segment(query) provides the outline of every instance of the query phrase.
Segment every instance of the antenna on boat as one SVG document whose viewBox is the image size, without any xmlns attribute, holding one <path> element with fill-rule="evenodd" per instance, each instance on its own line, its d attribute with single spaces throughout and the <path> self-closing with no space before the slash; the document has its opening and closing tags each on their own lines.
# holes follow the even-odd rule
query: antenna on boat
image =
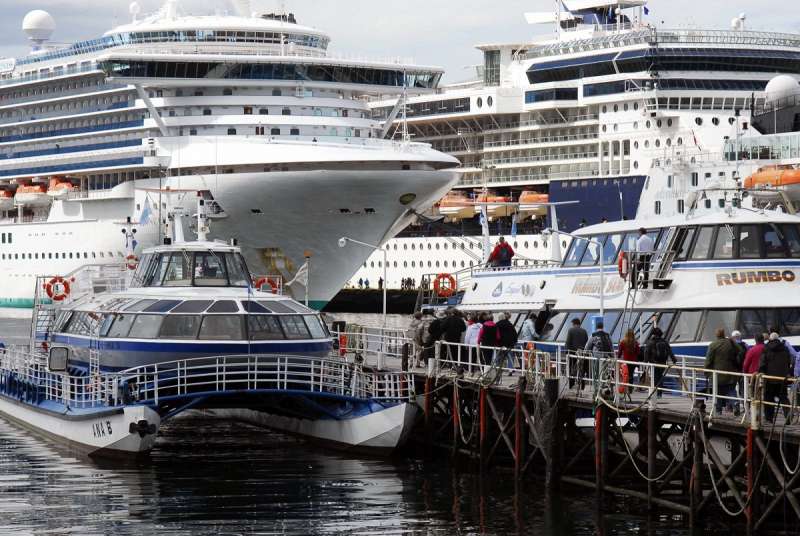
<svg viewBox="0 0 800 536">
<path fill-rule="evenodd" d="M 209 231 L 207 214 L 206 213 L 205 200 L 199 191 L 197 197 L 197 228 L 196 232 L 198 241 L 207 241 L 207 235 Z"/>
<path fill-rule="evenodd" d="M 401 121 L 402 129 L 402 140 L 405 144 L 410 141 L 410 138 L 408 130 L 407 111 L 407 101 L 408 97 L 407 86 L 407 75 L 405 71 L 403 73 L 403 78 L 402 109 L 401 108 L 402 117 Z"/>
</svg>

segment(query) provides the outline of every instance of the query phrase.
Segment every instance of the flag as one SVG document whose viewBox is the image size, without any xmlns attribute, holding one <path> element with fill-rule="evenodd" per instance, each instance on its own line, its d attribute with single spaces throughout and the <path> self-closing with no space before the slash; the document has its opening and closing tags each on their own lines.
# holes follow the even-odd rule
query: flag
<svg viewBox="0 0 800 536">
<path fill-rule="evenodd" d="M 511 232 L 511 236 L 514 238 L 518 237 L 517 236 L 517 213 L 512 214 Z"/>
<path fill-rule="evenodd" d="M 643 11 L 645 15 L 649 15 L 650 11 L 648 7 L 646 6 L 644 6 Z"/>
<path fill-rule="evenodd" d="M 299 283 L 304 286 L 308 286 L 309 274 L 309 262 L 308 260 L 300 267 L 292 280 L 287 283 L 287 286 L 291 286 L 295 283 Z"/>
<path fill-rule="evenodd" d="M 147 197 L 145 201 L 144 207 L 141 214 L 139 224 L 141 225 L 145 225 L 149 223 L 150 218 L 152 210 L 150 206 L 149 197 Z"/>
<path fill-rule="evenodd" d="M 491 253 L 490 233 L 489 229 L 486 205 L 482 204 L 480 208 L 480 221 L 484 243 L 483 245 L 484 253 L 484 260 L 487 261 Z"/>
</svg>

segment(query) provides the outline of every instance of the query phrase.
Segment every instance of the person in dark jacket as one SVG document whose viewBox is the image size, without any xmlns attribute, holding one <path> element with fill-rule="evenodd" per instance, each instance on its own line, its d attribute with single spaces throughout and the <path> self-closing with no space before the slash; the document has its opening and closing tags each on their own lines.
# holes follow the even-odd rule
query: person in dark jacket
<svg viewBox="0 0 800 536">
<path fill-rule="evenodd" d="M 577 378 L 583 379 L 586 375 L 588 368 L 584 366 L 587 360 L 579 360 L 576 356 L 576 352 L 584 350 L 589 338 L 587 331 L 581 327 L 581 321 L 577 318 L 573 318 L 565 342 L 565 349 L 568 354 L 570 374 L 569 381 L 569 387 L 572 388 Z"/>
<path fill-rule="evenodd" d="M 447 344 L 447 353 L 448 359 L 453 360 L 459 357 L 463 360 L 466 360 L 466 354 L 461 356 L 461 351 L 457 345 L 462 344 L 462 338 L 466 330 L 466 325 L 463 319 L 455 308 L 449 308 L 446 312 L 446 317 L 442 320 L 441 325 L 443 335 L 443 339 Z"/>
<path fill-rule="evenodd" d="M 726 338 L 724 328 L 719 328 L 716 333 L 716 340 L 709 345 L 704 365 L 705 369 L 716 371 L 731 372 L 741 372 L 741 367 L 739 360 L 739 349 L 730 339 Z M 738 403 L 733 400 L 738 377 L 726 374 L 717 374 L 717 397 L 715 411 L 720 414 L 725 404 L 738 416 L 740 412 Z M 708 381 L 711 386 L 713 380 L 713 375 L 709 375 Z"/>
<path fill-rule="evenodd" d="M 499 346 L 500 342 L 498 328 L 491 315 L 486 312 L 481 322 L 482 326 L 478 336 L 478 344 L 481 348 L 481 360 L 484 365 L 488 365 L 492 363 L 493 359 L 494 349 Z"/>
<path fill-rule="evenodd" d="M 516 345 L 518 337 L 517 331 L 514 326 L 510 321 L 511 313 L 505 311 L 502 315 L 501 320 L 497 322 L 497 326 L 500 345 L 503 349 L 498 356 L 498 364 L 502 364 L 504 357 L 507 362 L 507 368 L 514 369 L 515 363 L 512 351 Z M 513 369 L 508 374 L 513 376 Z"/>
<path fill-rule="evenodd" d="M 492 266 L 499 267 L 510 267 L 515 253 L 510 245 L 505 241 L 504 237 L 501 236 L 488 259 Z"/>
<path fill-rule="evenodd" d="M 600 361 L 606 359 L 612 358 L 614 350 L 610 335 L 604 329 L 604 322 L 601 321 L 596 323 L 597 332 L 596 330 L 589 339 L 585 347 L 586 351 L 591 352 L 593 359 L 591 362 L 591 366 L 594 389 L 595 392 L 599 385 L 599 381 Z M 584 384 L 581 382 L 580 390 L 582 390 Z"/>
<path fill-rule="evenodd" d="M 658 365 L 667 365 L 667 361 L 670 360 L 675 364 L 676 360 L 672 349 L 668 342 L 664 339 L 662 330 L 658 327 L 654 327 L 651 332 L 651 336 L 646 345 L 644 352 L 644 361 Z M 661 385 L 665 369 L 659 366 L 652 367 L 654 386 L 655 384 L 657 390 Z M 662 395 L 660 389 L 656 394 L 660 398 Z"/>
<path fill-rule="evenodd" d="M 789 419 L 788 399 L 785 378 L 791 375 L 792 367 L 792 361 L 789 353 L 778 333 L 772 332 L 762 354 L 759 371 L 765 375 L 784 379 L 780 380 L 774 379 L 765 380 L 763 401 L 768 403 L 764 405 L 764 415 L 768 422 L 772 422 L 775 414 L 774 402 L 777 397 L 778 403 L 784 406 L 783 410 L 785 417 Z"/>
</svg>

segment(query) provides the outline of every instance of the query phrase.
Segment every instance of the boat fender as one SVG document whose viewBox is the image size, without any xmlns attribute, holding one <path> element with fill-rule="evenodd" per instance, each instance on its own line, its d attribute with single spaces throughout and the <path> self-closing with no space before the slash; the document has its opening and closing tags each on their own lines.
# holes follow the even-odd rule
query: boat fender
<svg viewBox="0 0 800 536">
<path fill-rule="evenodd" d="M 438 297 L 447 298 L 453 296 L 456 290 L 456 279 L 450 274 L 446 273 L 438 274 L 433 284 L 433 288 Z"/>
<path fill-rule="evenodd" d="M 140 437 L 144 438 L 145 436 L 155 434 L 156 432 L 156 427 L 154 424 L 150 424 L 147 420 L 142 419 L 135 423 L 130 423 L 129 428 L 129 433 L 133 434 L 138 433 Z"/>
<path fill-rule="evenodd" d="M 623 279 L 627 279 L 630 267 L 627 252 L 621 251 L 618 257 L 618 270 L 619 276 Z"/>
<path fill-rule="evenodd" d="M 138 266 L 139 262 L 139 258 L 135 255 L 131 254 L 126 257 L 126 267 L 130 270 L 135 270 Z"/>
<path fill-rule="evenodd" d="M 74 282 L 74 278 L 68 280 L 59 276 L 57 276 L 50 279 L 44 286 L 47 296 L 54 301 L 62 301 L 68 297 L 70 293 L 70 281 Z"/>
</svg>

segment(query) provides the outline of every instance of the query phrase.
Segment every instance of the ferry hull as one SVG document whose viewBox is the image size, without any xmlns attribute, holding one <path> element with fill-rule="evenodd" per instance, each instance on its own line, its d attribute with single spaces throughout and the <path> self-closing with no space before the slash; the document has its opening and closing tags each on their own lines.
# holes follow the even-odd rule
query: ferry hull
<svg viewBox="0 0 800 536">
<path fill-rule="evenodd" d="M 418 411 L 418 405 L 410 403 L 402 403 L 368 414 L 340 420 L 332 419 L 304 419 L 287 417 L 249 409 L 218 409 L 206 410 L 205 414 L 220 418 L 236 420 L 302 437 L 336 447 L 380 454 L 388 454 L 400 447 L 407 439 L 412 428 Z"/>
<path fill-rule="evenodd" d="M 21 426 L 56 443 L 60 443 L 83 454 L 95 456 L 128 457 L 149 452 L 154 445 L 161 420 L 157 412 L 143 406 L 130 406 L 122 408 L 93 411 L 81 411 L 69 416 L 16 401 L 0 394 L 0 415 Z M 131 424 L 136 425 L 141 422 L 146 422 L 150 430 L 146 433 L 131 432 Z"/>
</svg>

